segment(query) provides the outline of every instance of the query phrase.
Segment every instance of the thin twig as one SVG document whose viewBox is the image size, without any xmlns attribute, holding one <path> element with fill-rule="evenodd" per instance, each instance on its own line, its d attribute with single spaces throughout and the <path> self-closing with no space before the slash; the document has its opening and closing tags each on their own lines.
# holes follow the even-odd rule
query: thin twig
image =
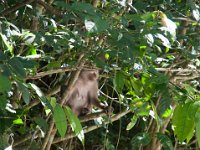
<svg viewBox="0 0 200 150">
<path fill-rule="evenodd" d="M 44 72 L 40 72 L 33 76 L 29 76 L 25 79 L 38 79 L 45 76 L 50 75 L 57 73 L 60 73 L 74 71 L 78 69 L 76 68 L 63 67 L 61 68 L 55 69 L 46 71 Z"/>
<path fill-rule="evenodd" d="M 200 69 L 181 69 L 183 68 L 178 69 L 164 68 L 154 68 L 158 71 L 163 72 L 179 72 L 183 73 L 192 72 L 200 72 Z"/>
<path fill-rule="evenodd" d="M 85 122 L 96 119 L 97 118 L 102 117 L 108 115 L 104 112 L 102 111 L 100 112 L 92 113 L 85 116 L 79 118 L 80 120 L 80 122 Z"/>
<path fill-rule="evenodd" d="M 20 3 L 17 3 L 17 4 L 1 12 L 1 16 L 5 16 L 13 12 L 14 11 L 15 11 L 20 8 L 26 5 L 27 4 L 29 4 L 35 1 L 36 2 L 40 5 L 41 5 L 49 12 L 57 16 L 62 17 L 63 13 L 62 15 L 62 12 L 49 5 L 47 5 L 49 4 L 41 0 L 26 0 Z"/>
<path fill-rule="evenodd" d="M 173 80 L 174 82 L 179 81 L 183 82 L 191 80 L 193 80 L 200 77 L 199 75 L 192 75 L 190 76 L 177 76 L 173 78 Z"/>
<path fill-rule="evenodd" d="M 26 0 L 20 3 L 17 3 L 17 4 L 5 10 L 0 13 L 2 15 L 0 16 L 5 16 L 13 12 L 14 11 L 15 11 L 20 8 L 35 1 L 36 0 Z"/>
<path fill-rule="evenodd" d="M 22 138 L 20 138 L 14 141 L 13 146 L 14 147 L 19 145 L 31 139 L 33 136 L 32 134 L 27 134 L 29 135 L 26 135 Z"/>
<path fill-rule="evenodd" d="M 49 5 L 47 5 L 49 4 L 41 0 L 37 0 L 37 3 L 41 5 L 52 14 L 56 15 L 57 16 L 62 17 L 62 12 Z"/>
</svg>

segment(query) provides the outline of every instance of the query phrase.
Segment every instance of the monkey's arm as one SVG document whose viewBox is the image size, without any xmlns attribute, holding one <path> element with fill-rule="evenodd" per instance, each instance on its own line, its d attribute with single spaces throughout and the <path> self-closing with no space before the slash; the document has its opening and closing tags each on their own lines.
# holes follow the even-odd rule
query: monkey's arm
<svg viewBox="0 0 200 150">
<path fill-rule="evenodd" d="M 106 114 L 111 115 L 114 109 L 110 106 L 107 106 L 102 103 L 97 99 L 99 98 L 94 98 L 91 100 L 93 105 L 103 110 Z"/>
</svg>

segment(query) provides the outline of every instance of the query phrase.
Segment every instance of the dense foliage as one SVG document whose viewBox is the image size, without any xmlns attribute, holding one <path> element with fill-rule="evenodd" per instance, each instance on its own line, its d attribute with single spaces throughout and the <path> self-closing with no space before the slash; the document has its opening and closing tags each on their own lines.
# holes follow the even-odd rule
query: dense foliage
<svg viewBox="0 0 200 150">
<path fill-rule="evenodd" d="M 196 0 L 154 0 L 150 1 L 144 0 L 101 1 L 97 0 L 88 1 L 60 0 L 0 0 L 0 140 L 0 149 L 8 148 L 12 149 L 56 149 L 60 148 L 67 149 L 109 149 L 137 149 L 156 150 L 165 149 L 169 150 L 182 148 L 189 149 L 198 149 L 200 142 L 200 100 L 199 91 L 200 83 L 199 79 L 200 65 L 199 56 L 200 52 L 200 2 Z M 99 90 L 99 100 L 113 107 L 114 111 L 112 116 L 106 116 L 95 109 L 93 113 L 81 118 L 77 118 L 68 106 L 63 105 L 70 89 L 82 68 L 96 68 L 100 69 Z M 61 90 L 66 86 L 65 91 Z"/>
</svg>

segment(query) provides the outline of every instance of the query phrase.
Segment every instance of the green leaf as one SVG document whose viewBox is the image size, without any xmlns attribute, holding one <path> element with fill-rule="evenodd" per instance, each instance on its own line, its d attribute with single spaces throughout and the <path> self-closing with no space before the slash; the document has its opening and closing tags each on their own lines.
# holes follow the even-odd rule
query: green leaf
<svg viewBox="0 0 200 150">
<path fill-rule="evenodd" d="M 80 2 L 74 2 L 71 7 L 72 10 L 79 11 L 85 13 L 89 13 L 87 14 L 94 15 L 95 13 L 95 9 L 94 8 L 91 4 Z"/>
<path fill-rule="evenodd" d="M 17 57 L 18 59 L 21 63 L 24 69 L 25 68 L 34 68 L 35 67 L 37 63 L 33 60 L 21 57 Z"/>
<path fill-rule="evenodd" d="M 29 52 L 28 50 L 27 55 L 37 55 L 37 51 L 36 47 L 32 46 L 34 45 L 29 45 Z"/>
<path fill-rule="evenodd" d="M 131 78 L 130 81 L 132 87 L 133 87 L 135 93 L 137 93 L 135 94 L 139 96 L 143 94 L 142 89 L 143 91 L 143 87 L 141 81 L 133 78 Z"/>
<path fill-rule="evenodd" d="M 168 91 L 167 91 L 168 89 L 164 90 L 161 91 L 163 91 L 162 94 L 163 92 L 162 96 L 163 95 L 161 99 L 160 100 L 159 104 L 157 108 L 158 108 L 160 112 L 159 113 L 160 116 L 168 117 L 172 114 L 172 110 L 170 106 L 171 106 L 171 97 Z"/>
<path fill-rule="evenodd" d="M 13 120 L 13 124 L 19 125 L 23 125 L 23 120 L 21 118 L 17 118 L 19 119 Z"/>
<path fill-rule="evenodd" d="M 55 108 L 54 107 L 54 111 L 53 116 L 55 121 L 56 127 L 58 130 L 58 131 L 62 138 L 63 137 L 64 137 L 66 133 L 67 129 L 67 121 L 65 113 L 63 109 L 60 105 L 57 104 Z"/>
<path fill-rule="evenodd" d="M 1 51 L 0 52 L 0 61 L 5 61 L 6 59 L 6 58 L 5 54 Z"/>
<path fill-rule="evenodd" d="M 157 135 L 156 133 L 157 137 L 160 141 L 164 149 L 165 150 L 173 150 L 173 145 L 171 139 L 165 135 L 161 133 L 157 133 Z"/>
<path fill-rule="evenodd" d="M 57 103 L 55 102 L 57 101 L 56 97 L 47 97 L 48 100 L 53 108 L 55 107 Z"/>
<path fill-rule="evenodd" d="M 138 1 L 137 0 L 134 4 L 135 7 L 140 10 L 145 10 L 146 8 L 147 6 L 148 8 L 148 2 Z"/>
<path fill-rule="evenodd" d="M 47 106 L 52 112 L 53 108 L 48 100 L 38 86 L 34 85 L 36 84 L 29 83 L 30 87 L 34 90 L 39 97 L 42 102 L 42 104 L 46 106 Z"/>
<path fill-rule="evenodd" d="M 3 150 L 12 150 L 12 148 L 8 149 L 6 149 L 4 148 L 8 146 L 8 142 L 7 139 L 9 139 L 9 135 L 5 133 L 4 134 L 0 134 L 0 149 Z"/>
<path fill-rule="evenodd" d="M 148 102 L 143 102 L 142 98 L 141 100 L 140 98 L 141 101 L 135 103 L 135 105 L 131 105 L 131 109 L 134 110 L 138 117 L 139 116 L 149 116 L 151 106 L 150 108 L 150 106 Z M 135 99 L 137 99 L 136 97 Z"/>
<path fill-rule="evenodd" d="M 156 38 L 160 39 L 160 41 L 164 47 L 165 46 L 167 48 L 171 48 L 171 45 L 168 39 L 163 35 L 158 33 L 158 34 L 155 35 Z"/>
<path fill-rule="evenodd" d="M 153 16 L 155 15 L 151 12 L 147 12 L 149 13 L 146 13 L 142 15 L 141 16 L 141 17 L 144 21 L 149 22 L 153 21 Z"/>
<path fill-rule="evenodd" d="M 30 100 L 30 95 L 29 91 L 27 87 L 24 83 L 17 82 L 19 87 L 19 89 L 22 93 L 22 97 L 25 103 L 28 104 L 29 104 Z"/>
<path fill-rule="evenodd" d="M 161 84 L 167 84 L 168 82 L 169 81 L 167 76 L 161 74 L 158 76 L 152 76 L 151 80 L 150 78 L 150 82 L 151 82 L 158 85 Z"/>
<path fill-rule="evenodd" d="M 44 95 L 42 91 L 41 91 L 39 87 L 32 83 L 29 83 L 30 87 L 34 90 L 35 90 L 36 94 L 40 97 L 43 97 Z"/>
<path fill-rule="evenodd" d="M 109 26 L 107 22 L 100 17 L 98 16 L 94 16 L 96 17 L 91 18 L 95 23 L 97 30 L 97 32 L 101 32 L 106 30 L 106 28 L 107 30 Z"/>
<path fill-rule="evenodd" d="M 170 117 L 173 112 L 171 108 L 167 108 L 162 115 L 163 118 L 167 118 Z"/>
<path fill-rule="evenodd" d="M 50 62 L 49 64 L 48 62 L 47 69 L 59 68 L 61 65 L 61 63 L 60 62 Z"/>
<path fill-rule="evenodd" d="M 35 34 L 28 32 L 24 32 L 22 36 L 23 36 L 23 38 L 24 42 L 28 45 L 31 45 L 34 41 L 36 36 L 35 35 Z"/>
<path fill-rule="evenodd" d="M 67 105 L 65 108 L 65 110 L 64 108 L 66 114 L 71 126 L 73 131 L 74 131 L 76 135 L 82 143 L 84 146 L 84 132 L 80 122 L 78 118 L 77 117 Z"/>
<path fill-rule="evenodd" d="M 130 123 L 127 125 L 126 130 L 128 130 L 132 129 L 135 125 L 137 121 L 138 117 L 137 116 L 133 116 Z"/>
<path fill-rule="evenodd" d="M 199 106 L 190 102 L 183 105 L 180 105 L 175 108 L 172 120 L 172 122 L 174 126 L 174 133 L 177 137 L 180 142 L 183 142 L 186 138 L 187 140 L 187 142 L 191 139 L 193 135 L 194 127 L 195 115 Z"/>
<path fill-rule="evenodd" d="M 30 145 L 29 150 L 39 150 L 40 149 L 40 145 L 35 141 L 32 141 Z"/>
<path fill-rule="evenodd" d="M 7 77 L 0 74 L 0 92 L 7 92 L 11 90 L 11 83 L 9 79 Z"/>
<path fill-rule="evenodd" d="M 195 121 L 196 129 L 196 134 L 198 142 L 198 143 L 200 149 L 200 113 L 199 110 L 196 114 L 195 119 L 196 117 Z"/>
<path fill-rule="evenodd" d="M 106 63 L 98 58 L 95 58 L 94 60 L 94 64 L 95 63 L 97 67 L 102 68 L 104 68 L 104 70 L 107 70 L 109 67 Z"/>
<path fill-rule="evenodd" d="M 63 1 L 55 1 L 54 3 L 57 7 L 66 8 L 64 9 L 69 9 L 69 4 Z"/>
<path fill-rule="evenodd" d="M 9 63 L 13 72 L 17 75 L 22 78 L 25 78 L 26 77 L 26 73 L 23 66 L 18 57 L 14 57 L 10 59 L 8 63 Z"/>
<path fill-rule="evenodd" d="M 114 79 L 113 83 L 114 81 L 114 86 L 117 91 L 121 92 L 124 85 L 124 81 L 125 75 L 121 72 L 116 72 Z"/>
<path fill-rule="evenodd" d="M 0 34 L 0 35 L 2 39 L 2 40 L 6 46 L 8 50 L 9 50 L 12 55 L 13 51 L 13 47 L 8 40 L 6 36 L 1 33 Z"/>
<path fill-rule="evenodd" d="M 139 133 L 135 135 L 131 140 L 131 148 L 132 146 L 131 150 L 135 150 L 139 148 L 138 147 L 141 145 L 144 146 L 150 143 L 151 140 L 149 134 L 147 133 Z"/>
<path fill-rule="evenodd" d="M 6 107 L 7 102 L 7 98 L 5 94 L 4 93 L 0 93 L 0 109 L 5 109 Z"/>
<path fill-rule="evenodd" d="M 3 65 L 5 64 L 0 64 L 0 70 L 2 71 L 1 74 L 2 75 L 6 76 L 7 77 L 11 76 L 12 74 L 10 69 L 8 65 L 7 64 Z"/>
<path fill-rule="evenodd" d="M 34 120 L 43 130 L 47 131 L 48 127 L 48 125 L 46 121 L 45 119 L 44 121 L 44 119 L 40 117 L 36 117 Z"/>
</svg>

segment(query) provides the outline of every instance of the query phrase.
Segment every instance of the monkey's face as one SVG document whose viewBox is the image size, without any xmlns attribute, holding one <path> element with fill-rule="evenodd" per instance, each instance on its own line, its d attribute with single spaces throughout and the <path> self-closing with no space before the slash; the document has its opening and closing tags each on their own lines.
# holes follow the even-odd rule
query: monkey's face
<svg viewBox="0 0 200 150">
<path fill-rule="evenodd" d="M 90 73 L 89 72 L 88 79 L 92 81 L 97 80 L 99 75 L 98 72 L 94 71 Z"/>
<path fill-rule="evenodd" d="M 99 76 L 98 70 L 83 70 L 81 73 L 81 77 L 83 77 L 83 78 L 88 80 L 93 81 L 97 80 Z"/>
</svg>

